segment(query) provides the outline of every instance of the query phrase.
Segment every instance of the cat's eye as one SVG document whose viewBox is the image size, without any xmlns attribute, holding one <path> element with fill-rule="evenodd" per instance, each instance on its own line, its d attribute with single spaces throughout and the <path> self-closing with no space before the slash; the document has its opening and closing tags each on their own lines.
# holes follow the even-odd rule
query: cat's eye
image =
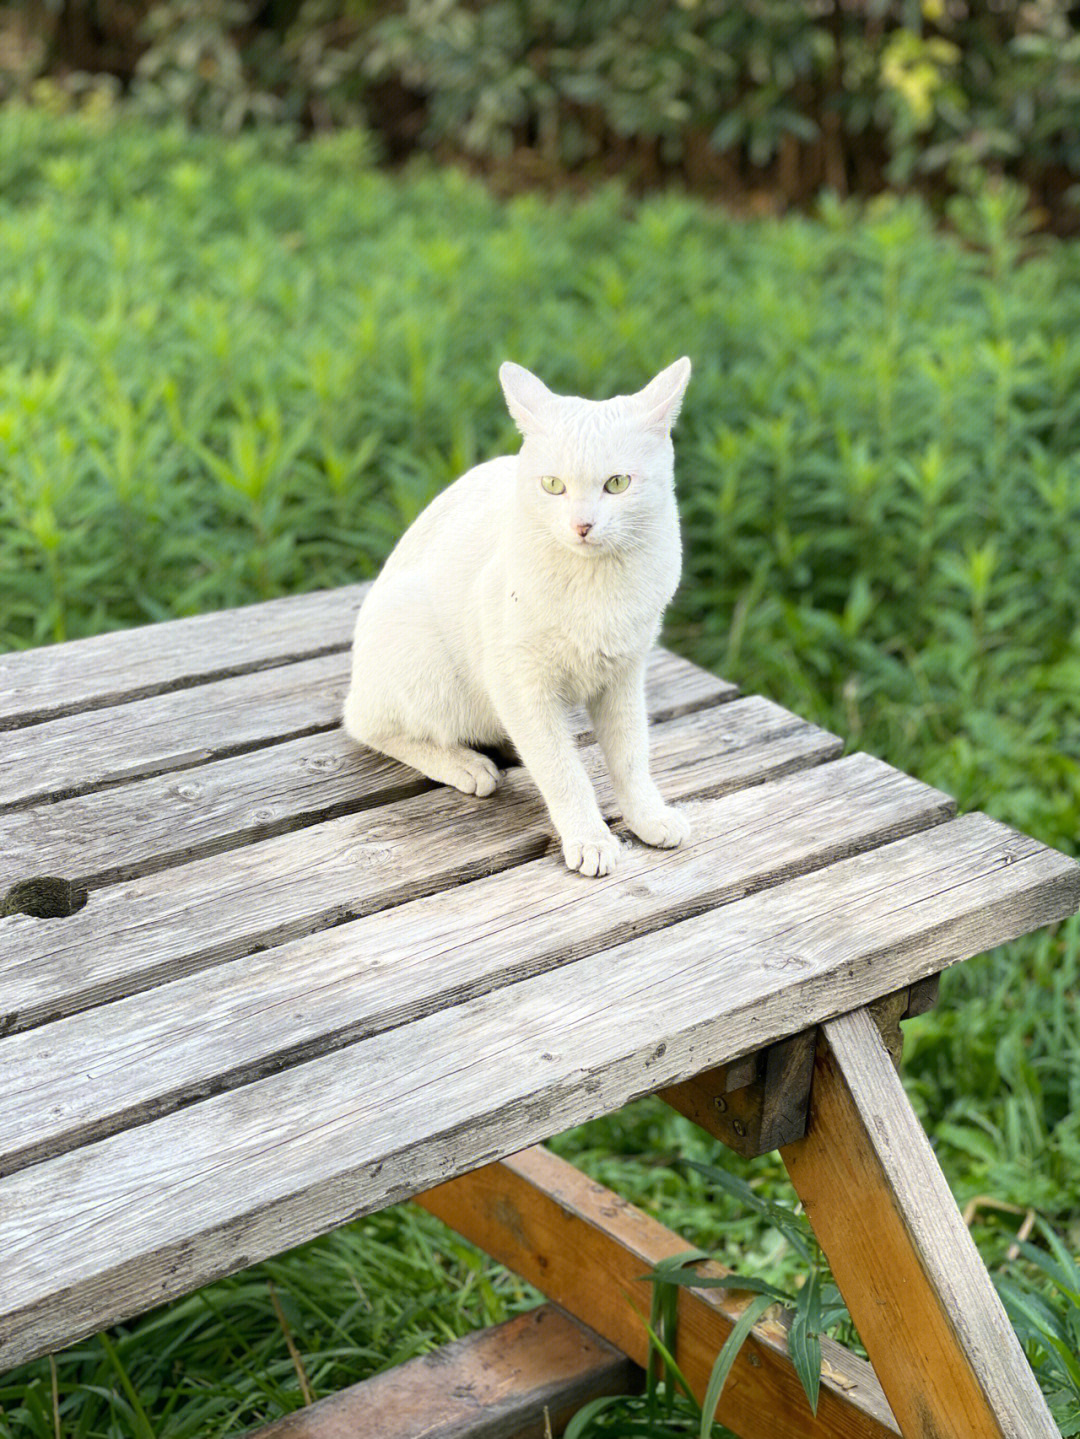
<svg viewBox="0 0 1080 1439">
<path fill-rule="evenodd" d="M 604 490 L 609 493 L 616 494 L 624 492 L 629 486 L 632 478 L 626 474 L 617 474 L 609 477 L 604 486 Z"/>
<path fill-rule="evenodd" d="M 546 492 L 553 495 L 559 495 L 565 493 L 565 484 L 557 477 L 549 475 L 541 476 L 541 485 Z"/>
</svg>

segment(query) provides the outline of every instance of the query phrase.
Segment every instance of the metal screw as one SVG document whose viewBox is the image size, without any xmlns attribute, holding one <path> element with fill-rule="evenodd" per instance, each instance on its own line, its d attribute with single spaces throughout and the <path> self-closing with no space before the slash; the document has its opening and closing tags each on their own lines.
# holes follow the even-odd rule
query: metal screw
<svg viewBox="0 0 1080 1439">
<path fill-rule="evenodd" d="M 737 1119 L 733 1121 L 733 1128 L 737 1136 L 741 1137 L 745 1137 L 746 1131 L 745 1126 Z"/>
<path fill-rule="evenodd" d="M 714 1107 L 718 1112 L 723 1113 L 727 1111 L 727 1102 L 723 1096 L 716 1096 L 713 1101 Z"/>
</svg>

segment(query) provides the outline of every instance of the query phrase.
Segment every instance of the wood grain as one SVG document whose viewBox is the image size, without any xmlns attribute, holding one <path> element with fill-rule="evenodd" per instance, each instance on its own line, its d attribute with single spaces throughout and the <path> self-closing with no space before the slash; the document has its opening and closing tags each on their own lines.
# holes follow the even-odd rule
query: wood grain
<svg viewBox="0 0 1080 1439">
<path fill-rule="evenodd" d="M 547 1304 L 534 1310 L 410 1360 L 248 1434 L 250 1439 L 420 1439 L 544 1439 L 546 1410 L 553 1434 L 560 1434 L 574 1412 L 589 1400 L 605 1395 L 637 1392 L 642 1382 L 641 1372 L 629 1359 L 572 1318 Z"/>
<path fill-rule="evenodd" d="M 215 758 L 337 725 L 348 682 L 348 654 L 335 653 L 171 691 L 127 703 L 80 712 L 10 731 L 4 735 L 5 764 L 0 771 L 0 808 L 62 798 L 152 774 L 189 769 Z"/>
<path fill-rule="evenodd" d="M 230 610 L 169 621 L 28 650 L 0 654 L 0 730 L 88 708 L 134 699 L 195 683 L 345 649 L 350 644 L 358 608 L 370 584 L 364 583 L 267 601 Z"/>
<path fill-rule="evenodd" d="M 8 1172 L 203 1097 L 558 966 L 781 880 L 939 821 L 949 813 L 949 799 L 872 758 L 860 754 L 752 789 L 692 804 L 693 846 L 681 853 L 631 849 L 619 874 L 588 886 L 553 859 L 536 861 L 518 869 L 205 971 L 0 1041 L 5 1084 L 0 1091 L 0 1173 Z"/>
<path fill-rule="evenodd" d="M 332 729 L 203 764 L 193 769 L 133 781 L 64 800 L 47 802 L 0 813 L 0 887 L 4 876 L 59 872 L 77 875 L 81 883 L 100 886 L 243 845 L 345 813 L 417 794 L 434 785 L 418 772 L 354 743 L 336 726 Z"/>
<path fill-rule="evenodd" d="M 508 773 L 495 798 L 480 800 L 440 787 L 394 804 L 361 812 L 91 893 L 88 903 L 72 917 L 45 922 L 18 915 L 0 922 L 0 1034 L 220 962 L 536 858 L 555 845 L 547 812 L 527 774 L 519 769 Z M 752 698 L 653 727 L 653 774 L 671 800 L 731 790 L 827 760 L 840 748 L 837 739 L 764 700 Z M 583 756 L 609 813 L 614 804 L 596 748 L 585 748 Z M 473 923 L 467 915 L 460 921 L 467 935 Z"/>
<path fill-rule="evenodd" d="M 525 1147 L 539 1139 L 910 984 L 949 963 L 1075 911 L 1080 903 L 1080 866 L 983 816 L 972 814 L 643 937 L 415 1021 L 0 1179 L 0 1250 L 5 1256 L 0 1365 L 11 1365 L 383 1206 Z"/>
<path fill-rule="evenodd" d="M 644 1367 L 648 1359 L 648 1338 L 643 1318 L 650 1310 L 651 1288 L 644 1276 L 661 1261 L 687 1253 L 691 1247 L 683 1238 L 541 1147 L 536 1147 L 420 1194 L 419 1203 L 589 1325 Z M 723 1394 L 717 1417 L 747 1439 L 882 1439 L 899 1433 L 871 1367 L 828 1339 L 822 1341 L 823 1375 L 817 1416 L 812 1415 L 787 1350 L 786 1328 L 770 1316 L 758 1324 L 740 1352 Z M 680 1289 L 674 1347 L 676 1360 L 700 1401 L 717 1354 L 750 1298 L 732 1289 Z M 701 1275 L 719 1279 L 729 1272 L 710 1262 L 698 1268 Z"/>
<path fill-rule="evenodd" d="M 32 874 L 66 873 L 86 884 L 100 885 L 288 831 L 319 820 L 421 792 L 434 786 L 419 772 L 353 743 L 335 723 L 331 729 L 182 769 L 103 788 L 65 800 L 54 800 L 0 813 L 0 887 Z M 734 696 L 735 688 L 666 652 L 657 652 L 651 668 L 648 695 L 652 722 L 691 713 Z M 705 745 L 727 744 L 723 719 Z M 320 718 L 336 719 L 336 712 L 321 700 Z M 128 723 L 125 711 L 108 711 L 115 722 Z M 579 734 L 590 733 L 587 718 L 579 715 Z M 775 710 L 774 731 L 796 720 L 781 721 Z"/>
<path fill-rule="evenodd" d="M 214 759 L 337 727 L 349 680 L 350 655 L 337 651 L 314 659 L 298 661 L 27 726 L 4 736 L 5 765 L 0 770 L 0 808 L 65 798 L 153 775 L 190 770 Z M 653 717 L 685 713 L 732 696 L 735 687 L 663 649 L 655 649 L 646 674 L 646 697 Z"/>
<path fill-rule="evenodd" d="M 864 1010 L 827 1022 L 818 1044 L 807 1137 L 780 1151 L 906 1439 L 1054 1439 L 1058 1433 L 1020 1346 L 870 1014 Z"/>
</svg>

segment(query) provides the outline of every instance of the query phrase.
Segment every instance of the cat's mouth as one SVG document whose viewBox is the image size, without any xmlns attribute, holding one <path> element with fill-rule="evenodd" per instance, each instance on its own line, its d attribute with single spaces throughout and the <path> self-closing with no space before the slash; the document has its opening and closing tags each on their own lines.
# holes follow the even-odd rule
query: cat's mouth
<svg viewBox="0 0 1080 1439">
<path fill-rule="evenodd" d="M 565 538 L 564 542 L 569 549 L 580 554 L 596 555 L 602 552 L 605 548 L 604 540 L 589 533 L 589 535 L 585 536 L 572 535 Z"/>
</svg>

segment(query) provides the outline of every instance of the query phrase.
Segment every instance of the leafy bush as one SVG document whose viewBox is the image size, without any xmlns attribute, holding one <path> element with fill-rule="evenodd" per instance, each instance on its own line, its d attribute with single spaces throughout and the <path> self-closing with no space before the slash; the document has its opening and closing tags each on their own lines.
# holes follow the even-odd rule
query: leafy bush
<svg viewBox="0 0 1080 1439">
<path fill-rule="evenodd" d="M 687 564 L 667 636 L 684 653 L 825 723 L 864 747 L 1051 843 L 1075 850 L 1080 820 L 1080 553 L 1072 539 L 1080 517 L 1080 246 L 1031 239 L 1023 196 L 1003 184 L 969 184 L 954 210 L 962 239 L 942 234 L 915 200 L 822 204 L 816 217 L 740 222 L 677 194 L 634 203 L 612 186 L 579 203 L 523 195 L 505 204 L 459 173 L 418 168 L 401 180 L 371 169 L 367 138 L 347 129 L 299 146 L 284 130 L 260 129 L 230 141 L 141 125 L 104 103 L 87 116 L 8 107 L 0 113 L 0 245 L 8 259 L 0 310 L 0 645 L 26 645 L 373 575 L 403 527 L 434 493 L 475 460 L 517 446 L 495 379 L 499 360 L 513 356 L 570 393 L 625 393 L 681 352 L 696 362 L 676 441 Z M 907 1082 L 961 1203 L 986 1195 L 1045 1214 L 1073 1253 L 1080 1252 L 1080 926 L 1074 922 L 948 973 L 941 1008 L 908 1025 Z M 279 1331 L 258 1277 L 113 1336 L 114 1357 L 167 1433 L 225 1434 L 288 1407 L 289 1360 L 262 1337 L 230 1338 L 233 1300 Z M 561 1138 L 557 1147 L 734 1267 L 792 1289 L 798 1270 L 783 1240 L 684 1172 L 683 1156 L 714 1162 L 712 1143 L 657 1104 L 644 1104 Z M 58 1358 L 65 1416 L 86 1406 L 83 1434 L 124 1432 L 115 1361 L 95 1341 Z M 378 1368 L 381 1339 L 344 1344 L 330 1304 L 304 1318 L 325 1388 Z M 206 1383 L 185 1420 L 170 1366 L 227 1353 L 226 1405 L 208 1406 Z M 37 1408 L 21 1432 L 51 1434 L 48 1369 L 42 1364 L 0 1387 L 9 1416 L 32 1385 Z M 349 1230 L 296 1257 L 295 1293 L 317 1294 L 349 1245 Z M 745 1164 L 723 1157 L 765 1197 L 790 1203 L 776 1158 Z M 1016 1224 L 980 1210 L 975 1231 L 990 1263 L 1002 1265 Z M 488 1319 L 525 1300 L 514 1287 L 483 1291 Z M 406 1256 L 442 1243 L 391 1218 Z M 406 1309 L 427 1345 L 426 1292 Z M 1053 1308 L 1055 1278 L 1021 1272 Z M 266 1387 L 244 1374 L 273 1351 Z"/>
<path fill-rule="evenodd" d="M 298 121 L 317 128 L 366 120 L 397 154 L 421 144 L 500 166 L 513 156 L 515 177 L 592 167 L 619 168 L 646 184 L 673 173 L 711 190 L 767 185 L 801 202 L 826 185 L 839 193 L 944 177 L 952 187 L 971 166 L 992 167 L 1024 179 L 1064 222 L 1062 195 L 1080 177 L 1080 34 L 1075 7 L 1062 0 L 1006 0 L 991 6 L 884 0 L 809 6 L 786 0 L 689 0 L 666 6 L 619 0 L 587 5 L 565 0 L 358 0 L 344 7 L 322 0 L 156 0 L 102 9 L 87 0 L 61 0 L 39 12 L 53 44 L 22 50 L 22 81 L 45 65 L 58 75 L 112 68 L 144 109 L 231 131 L 261 119 Z"/>
</svg>

